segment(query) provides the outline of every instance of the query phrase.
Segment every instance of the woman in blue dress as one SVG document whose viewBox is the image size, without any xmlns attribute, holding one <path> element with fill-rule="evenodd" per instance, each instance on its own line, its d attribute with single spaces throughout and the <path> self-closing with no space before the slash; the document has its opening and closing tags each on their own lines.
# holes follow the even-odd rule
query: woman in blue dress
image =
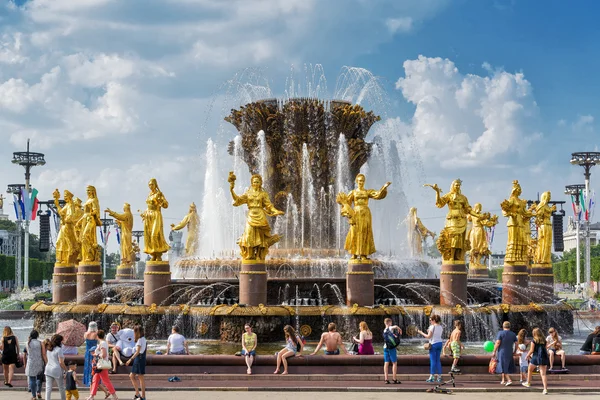
<svg viewBox="0 0 600 400">
<path fill-rule="evenodd" d="M 515 368 L 514 357 L 515 353 L 517 338 L 516 334 L 510 330 L 511 324 L 507 320 L 503 324 L 503 330 L 498 333 L 495 344 L 494 350 L 492 356 L 497 358 L 498 363 L 496 368 L 496 372 L 502 375 L 501 384 L 508 386 L 512 384 L 512 380 L 509 374 L 515 373 Z"/>
<path fill-rule="evenodd" d="M 86 348 L 84 360 L 84 366 L 83 383 L 85 387 L 90 387 L 92 380 L 92 367 L 94 355 L 98 342 L 97 334 L 98 330 L 97 322 L 91 321 L 88 325 L 88 330 L 85 332 L 84 336 Z M 109 393 L 104 385 L 100 384 L 99 388 L 104 391 L 107 399 L 109 397 Z"/>
<path fill-rule="evenodd" d="M 543 386 L 543 394 L 547 395 L 547 370 L 549 363 L 550 365 L 548 352 L 546 346 L 546 340 L 542 332 L 538 327 L 533 330 L 533 340 L 531 343 L 530 349 L 526 357 L 531 360 L 528 370 L 527 381 L 522 383 L 523 386 L 530 387 L 533 370 L 538 366 Z"/>
</svg>

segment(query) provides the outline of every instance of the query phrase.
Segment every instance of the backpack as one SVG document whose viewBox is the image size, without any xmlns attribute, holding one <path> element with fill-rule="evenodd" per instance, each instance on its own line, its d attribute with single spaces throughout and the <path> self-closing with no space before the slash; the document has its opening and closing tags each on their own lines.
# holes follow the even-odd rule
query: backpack
<svg viewBox="0 0 600 400">
<path fill-rule="evenodd" d="M 301 351 L 301 342 L 302 344 L 302 345 L 306 343 L 306 340 L 304 336 L 296 336 L 297 353 Z"/>
<path fill-rule="evenodd" d="M 383 333 L 384 341 L 387 349 L 392 349 L 396 348 L 399 344 L 400 340 L 400 335 L 395 333 L 390 329 L 385 329 Z"/>
<path fill-rule="evenodd" d="M 598 336 L 593 339 L 592 350 L 592 352 L 600 352 L 600 336 Z"/>
</svg>

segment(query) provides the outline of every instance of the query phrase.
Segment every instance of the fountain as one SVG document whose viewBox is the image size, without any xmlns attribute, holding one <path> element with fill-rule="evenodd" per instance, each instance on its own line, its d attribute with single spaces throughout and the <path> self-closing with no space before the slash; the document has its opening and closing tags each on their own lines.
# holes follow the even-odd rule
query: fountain
<svg viewBox="0 0 600 400">
<path fill-rule="evenodd" d="M 448 326 L 456 317 L 465 320 L 466 340 L 492 339 L 502 321 L 509 320 L 517 327 L 558 325 L 562 333 L 572 331 L 572 314 L 563 304 L 538 305 L 539 296 L 515 279 L 505 281 L 504 289 L 513 296 L 499 305 L 496 283 L 480 274 L 467 278 L 464 249 L 449 256 L 444 253 L 442 269 L 422 256 L 409 258 L 390 228 L 390 211 L 401 211 L 396 215 L 406 215 L 408 211 L 399 165 L 398 141 L 385 142 L 378 136 L 371 142 L 365 141 L 370 128 L 382 118 L 358 105 L 345 100 L 325 100 L 309 97 L 254 100 L 232 111 L 225 119 L 240 132 L 228 145 L 233 167 L 228 179 L 220 175 L 217 143 L 209 139 L 197 247 L 190 242 L 184 257 L 166 262 L 159 258 L 147 263 L 143 281 L 127 279 L 85 285 L 80 300 L 79 279 L 76 304 L 72 295 L 61 296 L 61 304 L 36 303 L 33 307 L 37 327 L 44 331 L 53 330 L 60 320 L 75 317 L 83 323 L 93 319 L 106 326 L 114 319 L 126 324 L 142 323 L 149 338 L 165 338 L 176 320 L 187 337 L 239 341 L 243 324 L 251 321 L 262 341 L 278 341 L 284 324 L 294 325 L 309 339 L 316 340 L 328 322 L 336 322 L 339 331 L 349 336 L 363 319 L 375 331 L 382 330 L 384 317 L 393 316 L 403 328 L 413 325 L 425 326 L 430 313 L 440 314 Z M 374 171 L 387 169 L 383 160 L 392 160 L 398 171 L 390 180 L 400 179 L 389 188 L 390 196 L 374 206 L 373 219 L 386 222 L 385 228 L 374 232 L 376 244 L 386 243 L 371 261 L 358 252 L 349 261 L 342 245 L 348 231 L 348 224 L 340 213 L 338 193 L 351 191 L 351 180 L 362 172 L 379 180 Z M 262 175 L 262 186 L 273 204 L 270 220 L 273 241 L 268 253 L 238 256 L 233 243 L 243 235 L 244 211 L 230 206 L 223 184 L 228 180 L 233 194 L 236 175 Z M 458 230 L 440 232 L 442 243 Z M 434 185 L 438 198 L 441 189 Z"/>
</svg>

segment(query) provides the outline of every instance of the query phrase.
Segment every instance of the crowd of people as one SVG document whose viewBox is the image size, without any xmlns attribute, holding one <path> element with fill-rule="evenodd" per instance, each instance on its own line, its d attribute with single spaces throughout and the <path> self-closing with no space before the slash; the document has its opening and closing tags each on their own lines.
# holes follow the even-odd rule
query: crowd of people
<svg viewBox="0 0 600 400">
<path fill-rule="evenodd" d="M 106 398 L 119 399 L 110 379 L 110 374 L 117 373 L 118 366 L 132 366 L 129 376 L 135 393 L 135 399 L 145 400 L 145 373 L 147 344 L 142 326 L 122 329 L 118 322 L 112 322 L 107 334 L 92 320 L 84 334 L 85 351 L 82 381 L 76 371 L 78 365 L 72 361 L 65 365 L 65 347 L 62 335 L 56 334 L 41 342 L 38 331 L 32 330 L 24 347 L 25 374 L 28 378 L 28 385 L 32 400 L 41 399 L 42 382 L 46 381 L 45 398 L 50 400 L 53 387 L 57 387 L 62 400 L 79 399 L 78 386 L 82 385 L 91 389 L 87 400 L 94 400 L 98 390 L 102 390 Z M 516 334 L 511 331 L 511 324 L 507 320 L 497 335 L 492 354 L 495 372 L 501 375 L 501 384 L 507 386 L 513 383 L 511 375 L 517 372 L 514 360 L 518 355 L 519 361 L 520 383 L 530 388 L 533 371 L 539 371 L 543 387 L 543 393 L 547 394 L 547 371 L 552 368 L 558 355 L 562 369 L 566 368 L 566 356 L 561 337 L 555 328 L 550 328 L 546 337 L 539 328 L 533 328 L 531 341 L 526 330 L 522 329 Z M 430 324 L 425 332 L 417 328 L 413 332 L 428 340 L 423 347 L 428 350 L 430 361 L 430 374 L 426 382 L 442 382 L 441 356 L 453 356 L 453 361 L 450 372 L 460 373 L 458 366 L 464 347 L 461 338 L 463 331 L 462 321 L 454 320 L 454 328 L 446 341 L 442 340 L 444 329 L 439 315 L 434 314 L 429 317 Z M 330 323 L 311 355 L 317 355 L 322 348 L 325 355 L 353 354 L 364 355 L 375 354 L 373 343 L 374 335 L 363 320 L 359 325 L 359 334 L 352 338 L 351 348 L 347 349 L 335 323 Z M 397 350 L 403 330 L 392 322 L 392 318 L 385 318 L 383 332 L 384 384 L 401 384 L 397 377 Z M 6 326 L 0 343 L 5 385 L 11 388 L 15 369 L 21 366 L 20 345 L 11 328 Z M 276 368 L 274 373 L 288 374 L 288 358 L 296 356 L 301 357 L 305 342 L 292 326 L 286 325 L 283 330 L 286 346 L 276 354 Z M 241 355 L 246 358 L 247 374 L 251 374 L 258 344 L 258 338 L 251 325 L 246 323 L 241 339 Z M 177 326 L 173 326 L 167 341 L 166 355 L 189 355 L 189 345 Z M 600 325 L 587 337 L 580 351 L 581 355 L 591 354 L 600 339 Z M 389 369 L 392 365 L 392 378 L 389 380 Z"/>
</svg>

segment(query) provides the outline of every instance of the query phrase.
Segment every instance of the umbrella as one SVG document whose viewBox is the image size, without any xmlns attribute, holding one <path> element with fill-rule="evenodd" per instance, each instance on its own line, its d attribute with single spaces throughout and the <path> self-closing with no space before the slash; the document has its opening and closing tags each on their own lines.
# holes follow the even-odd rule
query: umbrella
<svg viewBox="0 0 600 400">
<path fill-rule="evenodd" d="M 62 343 L 68 346 L 73 346 L 78 347 L 84 343 L 84 335 L 86 331 L 86 326 L 79 322 L 73 319 L 65 321 L 59 323 L 56 333 L 62 335 L 64 339 Z"/>
</svg>

